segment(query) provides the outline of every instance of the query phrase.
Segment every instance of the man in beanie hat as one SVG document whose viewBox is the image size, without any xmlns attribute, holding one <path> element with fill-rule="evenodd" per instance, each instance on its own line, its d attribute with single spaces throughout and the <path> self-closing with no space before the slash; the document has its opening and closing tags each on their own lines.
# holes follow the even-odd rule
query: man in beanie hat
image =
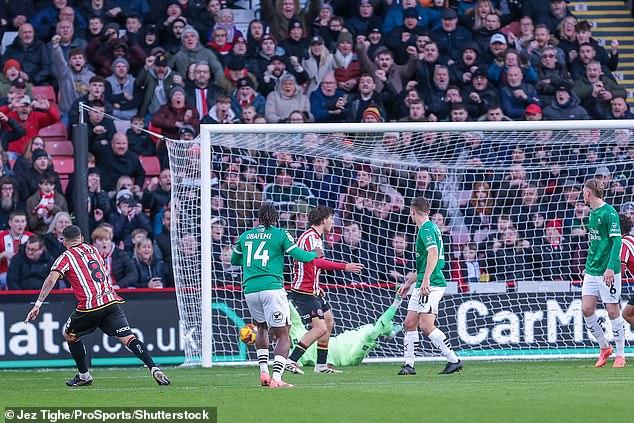
<svg viewBox="0 0 634 423">
<path fill-rule="evenodd" d="M 390 93 L 390 89 L 384 85 L 384 93 L 377 93 L 374 80 L 370 74 L 365 73 L 359 76 L 358 92 L 350 96 L 348 104 L 346 108 L 346 121 L 351 122 L 360 122 L 365 121 L 363 116 L 364 112 L 368 107 L 372 106 L 377 109 L 379 118 L 375 121 L 379 122 L 385 120 L 386 114 L 382 99 L 385 98 L 389 99 L 393 98 L 393 94 Z"/>
<path fill-rule="evenodd" d="M 300 61 L 306 57 L 309 45 L 309 41 L 306 36 L 302 21 L 297 18 L 292 18 L 289 23 L 289 29 L 288 36 L 280 41 L 279 46 L 283 48 L 289 58 L 294 57 Z"/>
<path fill-rule="evenodd" d="M 547 106 L 543 109 L 543 115 L 545 120 L 585 120 L 590 118 L 586 110 L 579 104 L 579 100 L 572 93 L 572 83 L 563 80 L 556 89 L 554 98 L 551 104 Z"/>
<path fill-rule="evenodd" d="M 28 77 L 25 73 L 21 71 L 21 66 L 18 61 L 13 59 L 9 59 L 4 64 L 2 73 L 0 75 L 0 98 L 6 97 L 10 90 L 10 88 L 13 82 L 18 79 L 26 80 Z M 27 94 L 31 96 L 31 84 L 27 84 Z"/>
<path fill-rule="evenodd" d="M 258 114 L 264 114 L 266 99 L 256 91 L 254 82 L 249 77 L 239 78 L 236 84 L 236 89 L 232 92 L 230 97 L 231 99 L 232 108 L 238 116 L 242 115 L 242 108 L 250 104 L 254 106 Z"/>
<path fill-rule="evenodd" d="M 337 47 L 334 54 L 335 77 L 339 88 L 349 93 L 353 91 L 357 86 L 359 78 L 361 74 L 361 66 L 353 49 L 353 42 L 352 33 L 345 31 L 340 31 L 337 41 Z"/>
<path fill-rule="evenodd" d="M 168 66 L 181 75 L 186 75 L 190 64 L 193 63 L 206 62 L 209 66 L 215 82 L 218 83 L 224 75 L 223 69 L 215 54 L 210 50 L 204 47 L 200 42 L 199 34 L 193 26 L 186 25 L 181 36 L 182 44 L 179 50 L 169 61 Z"/>
<path fill-rule="evenodd" d="M 197 109 L 191 105 L 187 104 L 185 97 L 185 90 L 180 86 L 176 85 L 170 90 L 168 103 L 161 107 L 153 116 L 151 122 L 153 126 L 160 129 L 162 134 L 171 139 L 178 139 L 178 129 L 185 124 L 189 124 L 196 128 L 200 125 L 199 118 Z"/>
<path fill-rule="evenodd" d="M 138 108 L 141 101 L 141 95 L 135 85 L 136 78 L 129 74 L 129 64 L 125 58 L 120 57 L 115 59 L 112 66 L 113 74 L 106 79 L 107 83 L 105 95 L 106 99 L 113 105 L 113 115 L 117 118 L 125 120 L 129 120 L 138 113 Z"/>
</svg>

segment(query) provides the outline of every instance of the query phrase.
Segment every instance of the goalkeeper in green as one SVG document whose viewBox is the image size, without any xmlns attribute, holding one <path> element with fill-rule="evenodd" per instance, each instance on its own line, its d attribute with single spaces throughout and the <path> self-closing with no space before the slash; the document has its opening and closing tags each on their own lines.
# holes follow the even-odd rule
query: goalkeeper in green
<svg viewBox="0 0 634 423">
<path fill-rule="evenodd" d="M 289 327 L 291 323 L 288 300 L 283 285 L 284 254 L 288 253 L 297 261 L 308 262 L 324 254 L 319 248 L 314 252 L 308 252 L 298 247 L 286 230 L 275 227 L 278 221 L 278 214 L 273 205 L 266 203 L 260 207 L 258 214 L 260 226 L 242 233 L 235 245 L 230 264 L 243 266 L 243 289 L 249 310 L 258 327 L 256 341 L 257 355 L 260 368 L 260 381 L 262 386 L 269 386 L 273 388 L 294 387 L 281 379 L 284 371 L 290 346 Z M 274 350 L 273 376 L 269 375 L 268 361 L 269 357 L 269 348 L 268 327 L 270 327 L 278 340 Z"/>
<path fill-rule="evenodd" d="M 440 231 L 436 224 L 430 221 L 429 216 L 430 210 L 429 203 L 424 197 L 416 197 L 410 205 L 410 216 L 418 228 L 418 233 L 415 246 L 416 250 L 416 271 L 407 275 L 405 282 L 398 291 L 398 295 L 402 297 L 407 295 L 411 286 L 416 282 L 416 287 L 413 292 L 408 304 L 404 328 L 405 362 L 398 374 L 403 375 L 412 375 L 417 373 L 414 368 L 415 348 L 415 343 L 419 340 L 418 327 L 444 355 L 448 361 L 441 374 L 450 374 L 461 370 L 463 365 L 451 347 L 445 334 L 434 325 L 440 301 L 446 288 L 446 281 L 442 271 L 445 263 L 444 256 L 444 247 Z"/>
<path fill-rule="evenodd" d="M 600 345 L 600 355 L 594 367 L 603 367 L 614 350 L 606 339 L 595 312 L 598 298 L 600 297 L 608 312 L 617 349 L 616 356 L 613 367 L 617 368 L 624 367 L 626 363 L 624 357 L 625 331 L 624 322 L 620 310 L 621 280 L 621 253 L 622 241 L 619 216 L 614 208 L 603 200 L 605 187 L 599 179 L 591 179 L 585 182 L 583 189 L 584 200 L 591 209 L 589 220 L 589 237 L 590 245 L 586 261 L 582 290 L 582 310 L 587 327 Z"/>
</svg>

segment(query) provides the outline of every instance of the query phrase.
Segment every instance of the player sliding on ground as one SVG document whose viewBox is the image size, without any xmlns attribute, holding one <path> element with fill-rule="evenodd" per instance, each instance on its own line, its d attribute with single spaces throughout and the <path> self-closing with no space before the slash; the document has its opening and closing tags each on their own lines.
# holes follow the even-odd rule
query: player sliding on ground
<svg viewBox="0 0 634 423">
<path fill-rule="evenodd" d="M 634 223 L 630 218 L 625 215 L 619 215 L 620 221 L 622 238 L 621 257 L 621 263 L 622 273 L 626 271 L 630 273 L 629 278 L 634 274 L 634 236 L 629 235 Z M 634 295 L 630 297 L 630 298 L 621 316 L 632 326 L 634 326 Z"/>
<path fill-rule="evenodd" d="M 622 242 L 619 218 L 616 209 L 604 202 L 604 185 L 599 179 L 591 179 L 585 182 L 583 189 L 584 200 L 591 209 L 588 226 L 590 243 L 585 268 L 582 290 L 582 309 L 586 325 L 600 345 L 600 355 L 594 367 L 603 367 L 614 350 L 606 339 L 595 312 L 599 296 L 608 312 L 618 353 L 612 367 L 624 367 L 626 363 L 624 357 L 625 330 L 620 311 L 621 279 L 621 250 Z"/>
<path fill-rule="evenodd" d="M 304 334 L 290 355 L 285 369 L 299 375 L 305 373 L 298 367 L 297 362 L 311 345 L 317 340 L 317 359 L 314 369 L 314 373 L 342 373 L 327 363 L 329 339 L 334 325 L 333 313 L 324 299 L 324 293 L 319 284 L 319 274 L 321 270 L 342 270 L 354 273 L 360 273 L 363 269 L 363 265 L 359 263 L 345 263 L 329 261 L 323 258 L 319 258 L 307 263 L 294 260 L 294 271 L 290 299 L 300 314 L 303 324 L 312 326 L 310 330 Z M 298 238 L 298 245 L 308 251 L 312 251 L 316 248 L 322 248 L 322 235 L 331 231 L 333 224 L 334 210 L 322 204 L 310 210 L 308 217 L 310 228 Z"/>
<path fill-rule="evenodd" d="M 434 326 L 440 300 L 446 288 L 446 281 L 442 271 L 445 264 L 444 253 L 444 247 L 440 231 L 436 224 L 430 221 L 429 216 L 430 209 L 428 201 L 422 197 L 417 197 L 412 202 L 410 208 L 410 216 L 419 229 L 415 245 L 416 251 L 416 271 L 408 274 L 405 282 L 398 291 L 398 296 L 405 297 L 415 282 L 416 286 L 409 301 L 404 326 L 405 333 L 404 340 L 405 352 L 404 356 L 405 362 L 398 374 L 403 375 L 414 375 L 415 343 L 419 340 L 418 327 L 444 355 L 448 362 L 440 374 L 450 374 L 462 370 L 464 366 L 451 348 L 448 339 L 442 331 Z"/>
<path fill-rule="evenodd" d="M 288 253 L 297 261 L 308 262 L 324 254 L 319 247 L 312 253 L 297 247 L 291 235 L 286 230 L 275 227 L 278 221 L 278 214 L 273 205 L 266 203 L 261 206 L 258 213 L 260 226 L 244 232 L 236 242 L 230 264 L 243 266 L 243 289 L 249 310 L 258 327 L 256 339 L 257 356 L 260 368 L 260 381 L 262 386 L 269 386 L 273 388 L 294 387 L 281 379 L 285 368 L 287 358 L 291 345 L 289 330 L 291 322 L 290 311 L 286 293 L 283 286 L 284 253 Z M 274 352 L 273 374 L 271 379 L 268 366 L 269 348 L 268 327 L 271 327 L 277 340 Z"/>
<path fill-rule="evenodd" d="M 104 261 L 96 248 L 85 243 L 79 227 L 72 225 L 63 230 L 63 243 L 67 250 L 52 264 L 51 271 L 44 282 L 37 301 L 26 317 L 25 323 L 37 319 L 40 308 L 60 277 L 65 277 L 70 283 L 74 294 L 79 302 L 75 310 L 70 316 L 64 327 L 63 335 L 68 344 L 71 355 L 76 363 L 79 373 L 65 383 L 69 386 L 90 386 L 93 382 L 86 363 L 86 350 L 81 340 L 82 336 L 90 335 L 97 327 L 109 336 L 115 336 L 146 365 L 159 385 L 169 385 L 170 381 L 156 365 L 144 345 L 132 332 L 126 317 L 119 304 L 125 303 L 112 287 Z"/>
</svg>

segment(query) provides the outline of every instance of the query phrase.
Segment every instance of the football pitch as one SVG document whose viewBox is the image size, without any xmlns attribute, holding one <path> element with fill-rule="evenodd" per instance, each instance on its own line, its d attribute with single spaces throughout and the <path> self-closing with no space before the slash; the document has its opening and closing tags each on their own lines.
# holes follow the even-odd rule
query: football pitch
<svg viewBox="0 0 634 423">
<path fill-rule="evenodd" d="M 613 370 L 611 359 L 605 368 L 595 369 L 592 360 L 568 360 L 563 361 L 511 362 L 465 362 L 465 371 L 451 375 L 438 375 L 444 363 L 416 363 L 416 376 L 396 376 L 399 364 L 371 364 L 345 368 L 343 374 L 314 374 L 309 367 L 305 375 L 285 374 L 285 379 L 296 386 L 292 389 L 272 389 L 259 386 L 259 373 L 256 367 L 216 367 L 209 369 L 164 368 L 173 385 L 159 388 L 144 368 L 96 368 L 91 372 L 96 381 L 91 387 L 67 388 L 63 382 L 75 374 L 73 369 L 0 371 L 2 389 L 0 400 L 2 407 L 50 406 L 69 407 L 153 407 L 218 407 L 218 422 L 286 423 L 309 422 L 339 423 L 360 422 L 564 422 L 629 421 L 631 417 L 631 402 L 634 385 L 634 372 L 631 365 Z"/>
</svg>

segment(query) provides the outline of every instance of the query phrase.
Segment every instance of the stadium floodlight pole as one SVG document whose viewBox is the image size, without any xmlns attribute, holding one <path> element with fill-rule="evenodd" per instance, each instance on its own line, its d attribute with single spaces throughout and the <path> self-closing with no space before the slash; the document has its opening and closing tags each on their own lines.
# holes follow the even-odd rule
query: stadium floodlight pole
<svg viewBox="0 0 634 423">
<path fill-rule="evenodd" d="M 212 340 L 213 336 L 212 315 L 211 311 L 212 305 L 212 292 L 211 287 L 213 275 L 212 274 L 212 254 L 211 250 L 212 246 L 211 227 L 211 179 L 212 175 L 211 170 L 211 133 L 207 131 L 200 135 L 201 146 L 200 153 L 201 185 L 201 280 L 201 330 L 202 334 L 201 349 L 202 347 L 201 355 L 202 367 L 212 367 Z"/>
<path fill-rule="evenodd" d="M 74 212 L 77 226 L 79 226 L 82 232 L 87 239 L 89 238 L 89 220 L 87 203 L 88 199 L 88 186 L 87 182 L 88 174 L 88 133 L 84 115 L 85 111 L 85 106 L 82 101 L 79 105 L 79 124 L 73 124 L 73 137 L 72 137 L 74 153 L 74 170 L 73 174 L 74 178 L 73 196 Z"/>
</svg>

